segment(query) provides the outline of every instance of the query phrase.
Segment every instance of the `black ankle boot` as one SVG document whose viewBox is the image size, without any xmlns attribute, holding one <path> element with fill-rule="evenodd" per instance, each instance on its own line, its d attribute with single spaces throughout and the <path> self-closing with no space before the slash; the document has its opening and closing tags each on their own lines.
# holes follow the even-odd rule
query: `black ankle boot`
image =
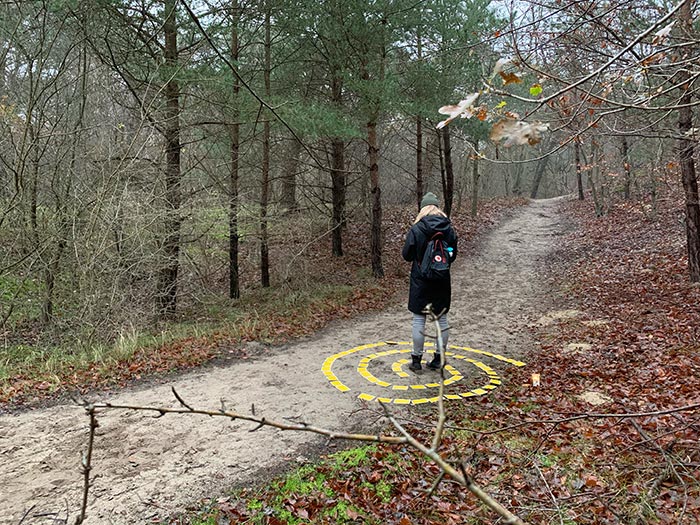
<svg viewBox="0 0 700 525">
<path fill-rule="evenodd" d="M 422 370 L 422 367 L 421 362 L 422 356 L 411 355 L 412 359 L 412 361 L 408 366 L 409 369 L 413 371 L 418 371 Z"/>
<path fill-rule="evenodd" d="M 441 366 L 441 356 L 437 351 L 434 355 L 433 359 L 427 365 L 429 369 L 434 370 L 438 370 Z"/>
</svg>

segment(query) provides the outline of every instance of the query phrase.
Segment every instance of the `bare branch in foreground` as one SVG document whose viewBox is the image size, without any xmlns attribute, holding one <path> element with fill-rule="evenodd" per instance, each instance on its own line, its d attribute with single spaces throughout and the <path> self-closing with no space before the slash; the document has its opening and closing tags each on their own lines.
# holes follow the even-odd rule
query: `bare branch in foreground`
<svg viewBox="0 0 700 525">
<path fill-rule="evenodd" d="M 250 432 L 266 427 L 287 430 L 309 432 L 325 436 L 331 439 L 341 439 L 392 444 L 407 444 L 421 452 L 440 467 L 442 473 L 439 480 L 446 475 L 465 487 L 487 506 L 506 519 L 505 523 L 515 525 L 526 525 L 523 521 L 509 511 L 480 488 L 469 478 L 461 474 L 436 452 L 445 420 L 444 405 L 440 403 L 440 420 L 444 423 L 437 426 L 434 448 L 428 448 L 408 433 L 385 408 L 387 418 L 402 435 L 398 436 L 379 434 L 365 434 L 340 432 L 304 423 L 289 423 L 267 419 L 262 417 L 226 410 L 222 400 L 220 410 L 211 410 L 197 409 L 186 403 L 173 387 L 172 392 L 182 408 L 174 408 L 104 403 L 92 403 L 82 400 L 77 402 L 86 409 L 90 417 L 90 436 L 87 453 L 83 461 L 84 483 L 84 492 L 81 513 L 75 525 L 80 525 L 85 517 L 87 509 L 87 501 L 90 485 L 89 475 L 95 429 L 97 425 L 97 412 L 109 410 L 131 410 L 141 412 L 156 412 L 156 417 L 161 417 L 167 414 L 195 414 L 247 421 L 257 424 Z M 439 347 L 443 346 L 439 338 Z"/>
<path fill-rule="evenodd" d="M 427 306 L 427 314 L 430 321 L 434 323 L 436 332 L 436 347 L 440 357 L 440 384 L 438 398 L 438 419 L 432 444 L 432 450 L 437 452 L 444 430 L 446 418 L 444 403 L 444 370 L 446 358 L 441 328 L 439 322 L 440 315 L 436 315 L 432 310 L 430 305 Z"/>
<path fill-rule="evenodd" d="M 213 417 L 222 417 L 234 420 L 247 421 L 258 424 L 253 430 L 266 426 L 281 430 L 302 431 L 323 435 L 331 439 L 343 439 L 359 441 L 376 442 L 395 444 L 403 444 L 408 442 L 404 438 L 396 436 L 352 433 L 340 432 L 304 423 L 291 424 L 237 412 L 220 409 L 214 410 L 197 409 L 188 405 L 184 408 L 172 408 L 151 406 L 127 405 L 104 403 L 93 403 L 81 402 L 80 404 L 88 410 L 89 405 L 93 407 L 95 413 L 106 410 L 118 409 L 142 412 L 156 412 L 159 417 L 169 414 L 195 414 Z"/>
<path fill-rule="evenodd" d="M 473 479 L 466 475 L 463 468 L 459 471 L 452 466 L 435 451 L 428 448 L 408 433 L 403 427 L 387 410 L 387 417 L 394 426 L 404 437 L 407 441 L 407 443 L 421 452 L 435 463 L 448 476 L 466 488 L 488 507 L 506 520 L 504 523 L 511 525 L 525 525 L 525 522 L 505 508 L 471 480 Z"/>
</svg>

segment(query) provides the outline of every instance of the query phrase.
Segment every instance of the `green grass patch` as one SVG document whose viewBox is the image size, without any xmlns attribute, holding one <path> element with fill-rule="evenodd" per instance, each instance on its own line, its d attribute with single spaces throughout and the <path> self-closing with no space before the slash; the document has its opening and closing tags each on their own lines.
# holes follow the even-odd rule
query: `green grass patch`
<svg viewBox="0 0 700 525">
<path fill-rule="evenodd" d="M 208 522 L 203 519 L 217 519 L 226 523 L 246 523 L 252 525 L 265 525 L 271 517 L 288 525 L 315 524 L 328 524 L 348 525 L 360 522 L 369 525 L 379 525 L 385 522 L 360 507 L 362 498 L 369 498 L 379 504 L 388 504 L 396 492 L 391 484 L 392 469 L 377 468 L 378 462 L 383 466 L 400 463 L 401 456 L 375 444 L 344 449 L 328 456 L 318 462 L 302 466 L 254 490 L 246 489 L 233 492 L 226 503 L 217 507 L 212 501 L 204 502 L 200 508 L 180 517 L 177 524 L 197 525 Z"/>
</svg>

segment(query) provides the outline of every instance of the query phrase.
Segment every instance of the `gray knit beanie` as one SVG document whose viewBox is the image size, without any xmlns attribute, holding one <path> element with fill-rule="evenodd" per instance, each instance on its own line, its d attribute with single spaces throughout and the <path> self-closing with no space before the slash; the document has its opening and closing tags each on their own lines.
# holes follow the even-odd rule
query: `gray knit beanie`
<svg viewBox="0 0 700 525">
<path fill-rule="evenodd" d="M 439 201 L 437 197 L 434 193 L 430 192 L 427 192 L 423 197 L 420 204 L 421 209 L 426 206 L 430 205 L 439 206 Z"/>
</svg>

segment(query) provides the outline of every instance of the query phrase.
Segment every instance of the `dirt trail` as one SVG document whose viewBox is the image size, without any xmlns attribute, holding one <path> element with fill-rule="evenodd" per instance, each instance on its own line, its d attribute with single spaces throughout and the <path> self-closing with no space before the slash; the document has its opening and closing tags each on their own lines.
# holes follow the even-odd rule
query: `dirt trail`
<svg viewBox="0 0 700 525">
<path fill-rule="evenodd" d="M 143 523 L 168 515 L 201 497 L 214 496 L 230 486 L 253 482 L 263 472 L 271 472 L 293 461 L 309 446 L 323 446 L 324 440 L 311 434 L 283 432 L 268 428 L 250 433 L 251 425 L 198 416 L 168 416 L 158 419 L 128 411 L 109 411 L 100 415 L 93 459 L 95 481 L 90 496 L 87 524 L 124 524 Z M 220 399 L 225 399 L 228 407 L 247 413 L 254 402 L 257 414 L 271 419 L 296 418 L 327 428 L 340 429 L 363 425 L 352 412 L 358 408 L 358 394 L 395 397 L 396 391 L 358 377 L 358 360 L 380 350 L 396 348 L 394 356 L 371 357 L 370 370 L 381 382 L 383 373 L 391 374 L 392 385 L 433 382 L 436 373 L 427 371 L 418 377 L 406 375 L 397 359 L 409 357 L 392 345 L 341 356 L 332 364 L 332 371 L 351 391 L 341 392 L 321 371 L 328 357 L 362 345 L 390 340 L 405 341 L 410 337 L 410 317 L 402 302 L 378 314 L 333 324 L 311 338 L 274 349 L 264 357 L 186 374 L 168 384 L 125 391 L 103 400 L 116 404 L 177 406 L 170 391 L 171 384 L 191 406 L 218 410 Z M 563 229 L 557 213 L 558 199 L 531 202 L 490 233 L 475 254 L 463 253 L 453 267 L 453 297 L 450 344 L 479 349 L 512 358 L 524 358 L 530 345 L 524 326 L 546 312 L 549 297 L 540 280 L 541 260 L 551 251 Z M 0 524 L 28 524 L 52 522 L 49 517 L 66 518 L 72 523 L 77 515 L 81 494 L 80 457 L 86 443 L 88 421 L 82 408 L 63 405 L 0 417 Z M 460 393 L 483 384 L 483 371 L 460 361 L 456 365 L 463 377 L 450 386 Z M 484 355 L 478 358 L 497 371 L 511 365 Z M 426 396 L 425 391 L 398 386 L 403 397 Z"/>
</svg>

